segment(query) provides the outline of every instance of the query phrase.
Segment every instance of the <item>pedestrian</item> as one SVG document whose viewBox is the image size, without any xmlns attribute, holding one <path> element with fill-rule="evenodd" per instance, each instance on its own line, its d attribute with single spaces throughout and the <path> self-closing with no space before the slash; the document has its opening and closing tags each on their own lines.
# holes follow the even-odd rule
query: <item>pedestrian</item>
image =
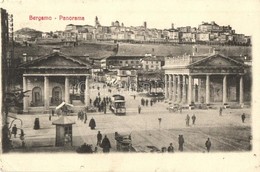
<svg viewBox="0 0 260 172">
<path fill-rule="evenodd" d="M 174 148 L 171 142 L 168 148 L 168 152 L 172 152 L 173 153 L 174 152 Z"/>
<path fill-rule="evenodd" d="M 138 114 L 142 113 L 141 112 L 141 106 L 139 104 L 138 109 Z"/>
<path fill-rule="evenodd" d="M 105 134 L 105 136 L 103 140 L 102 139 L 101 147 L 103 148 L 103 152 L 106 153 L 108 153 L 110 151 L 111 145 L 109 140 Z"/>
<path fill-rule="evenodd" d="M 148 106 L 148 102 L 149 102 L 147 98 L 145 102 L 146 104 L 146 106 Z"/>
<path fill-rule="evenodd" d="M 86 123 L 87 119 L 87 114 L 88 113 L 84 112 L 84 123 Z"/>
<path fill-rule="evenodd" d="M 182 114 L 182 106 L 179 107 L 180 114 Z"/>
<path fill-rule="evenodd" d="M 242 122 L 243 124 L 244 122 L 246 117 L 244 112 L 241 116 Z"/>
<path fill-rule="evenodd" d="M 178 139 L 179 147 L 179 151 L 181 151 L 182 153 L 183 149 L 184 141 L 183 135 L 179 135 Z"/>
<path fill-rule="evenodd" d="M 211 142 L 209 138 L 208 138 L 205 144 L 206 147 L 208 152 L 210 151 L 211 146 Z"/>
<path fill-rule="evenodd" d="M 93 117 L 92 117 L 89 123 L 89 127 L 92 129 L 90 130 L 94 130 L 96 126 L 96 123 Z"/>
<path fill-rule="evenodd" d="M 186 120 L 185 118 L 186 122 L 186 126 L 189 126 L 190 117 L 187 113 Z"/>
<path fill-rule="evenodd" d="M 16 138 L 17 130 L 16 124 L 14 124 L 14 126 L 12 128 L 12 133 L 10 133 L 14 135 L 14 138 Z"/>
<path fill-rule="evenodd" d="M 145 102 L 145 101 L 142 97 L 141 101 L 141 105 L 144 106 Z"/>
<path fill-rule="evenodd" d="M 134 97 L 134 101 L 136 97 L 136 96 L 137 95 L 132 96 Z"/>
<path fill-rule="evenodd" d="M 52 111 L 52 116 L 54 116 L 54 112 L 55 113 L 53 108 Z"/>
<path fill-rule="evenodd" d="M 153 100 L 151 98 L 150 102 L 150 106 L 154 105 L 153 104 Z"/>
<path fill-rule="evenodd" d="M 99 131 L 98 130 L 97 139 L 97 146 L 101 146 L 102 136 L 101 132 Z"/>
<path fill-rule="evenodd" d="M 195 122 L 196 118 L 195 114 L 193 114 L 192 119 L 192 124 L 195 125 Z"/>
<path fill-rule="evenodd" d="M 52 117 L 50 113 L 49 115 L 49 121 L 51 121 L 51 117 Z"/>
<path fill-rule="evenodd" d="M 220 107 L 219 112 L 219 116 L 222 116 L 222 109 L 223 111 L 222 107 Z"/>
<path fill-rule="evenodd" d="M 104 113 L 105 115 L 106 113 L 106 104 L 103 109 Z"/>
</svg>

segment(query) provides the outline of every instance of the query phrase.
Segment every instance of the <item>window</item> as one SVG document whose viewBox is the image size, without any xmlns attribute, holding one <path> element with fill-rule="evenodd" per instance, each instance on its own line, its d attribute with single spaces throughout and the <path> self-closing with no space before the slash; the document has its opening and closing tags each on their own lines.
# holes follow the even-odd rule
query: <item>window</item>
<svg viewBox="0 0 260 172">
<path fill-rule="evenodd" d="M 131 64 L 135 63 L 133 62 L 135 61 L 131 61 Z"/>
<path fill-rule="evenodd" d="M 156 61 L 156 64 L 158 64 L 158 61 Z"/>
<path fill-rule="evenodd" d="M 119 63 L 122 63 L 122 61 L 119 61 Z"/>
</svg>

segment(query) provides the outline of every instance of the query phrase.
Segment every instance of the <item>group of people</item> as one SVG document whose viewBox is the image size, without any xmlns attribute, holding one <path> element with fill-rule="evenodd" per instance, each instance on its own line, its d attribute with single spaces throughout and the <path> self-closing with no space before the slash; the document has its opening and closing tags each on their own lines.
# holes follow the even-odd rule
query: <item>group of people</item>
<svg viewBox="0 0 260 172">
<path fill-rule="evenodd" d="M 78 120 L 81 120 L 83 123 L 83 119 L 85 124 L 87 120 L 87 113 L 86 112 L 82 112 L 84 111 L 82 110 L 78 112 Z"/>
<path fill-rule="evenodd" d="M 104 153 L 106 153 L 110 152 L 111 145 L 110 141 L 107 137 L 107 135 L 104 136 L 104 139 L 100 131 L 98 131 L 97 138 L 97 146 L 100 146 L 103 150 Z"/>
<path fill-rule="evenodd" d="M 143 97 L 141 100 L 141 105 L 144 106 L 148 106 L 149 105 L 149 101 L 147 98 L 146 101 Z M 151 99 L 150 100 L 150 106 L 154 106 L 152 105 L 156 102 Z"/>
<path fill-rule="evenodd" d="M 183 152 L 184 148 L 184 139 L 183 135 L 179 135 L 178 140 L 179 148 L 177 149 L 181 152 Z M 205 143 L 205 145 L 207 152 L 210 152 L 211 146 L 211 142 L 210 138 L 208 138 Z M 175 151 L 172 143 L 171 142 L 167 149 L 167 152 L 172 153 Z M 162 150 L 162 152 L 166 152 L 166 147 L 163 147 Z"/>
<path fill-rule="evenodd" d="M 106 106 L 112 102 L 111 97 L 105 96 L 107 97 L 103 97 L 103 99 L 99 96 L 97 96 L 93 103 L 93 106 L 97 108 L 98 108 L 98 112 L 102 112 L 106 113 Z"/>
<path fill-rule="evenodd" d="M 190 117 L 188 113 L 185 120 L 186 122 L 186 126 L 189 126 L 190 124 Z M 191 118 L 192 120 L 192 124 L 195 125 L 196 117 L 194 113 Z"/>
</svg>

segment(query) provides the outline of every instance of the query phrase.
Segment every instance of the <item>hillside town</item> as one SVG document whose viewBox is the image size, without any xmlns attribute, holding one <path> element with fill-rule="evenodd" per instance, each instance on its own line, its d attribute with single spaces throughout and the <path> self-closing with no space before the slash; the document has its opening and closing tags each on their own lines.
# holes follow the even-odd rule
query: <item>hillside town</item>
<svg viewBox="0 0 260 172">
<path fill-rule="evenodd" d="M 252 49 L 250 36 L 235 33 L 231 26 L 220 26 L 214 22 L 208 23 L 204 22 L 196 28 L 189 26 L 175 28 L 174 24 L 168 29 L 162 30 L 148 27 L 146 21 L 142 26 L 128 27 L 118 21 L 112 22 L 111 26 L 103 26 L 96 16 L 94 26 L 68 24 L 64 31 L 44 32 L 26 28 L 13 32 L 13 15 L 1 8 L 1 34 L 2 84 L 2 147 L 4 152 L 24 153 L 33 152 L 65 152 L 84 153 L 149 152 L 166 153 L 199 152 L 203 153 L 216 152 L 247 152 L 252 150 L 252 134 L 251 130 L 252 118 L 251 108 L 252 96 Z"/>
<path fill-rule="evenodd" d="M 196 27 L 187 26 L 177 27 L 176 28 L 173 22 L 170 27 L 166 29 L 149 28 L 146 21 L 140 26 L 125 26 L 123 22 L 116 21 L 111 23 L 111 26 L 103 26 L 96 16 L 94 25 L 78 25 L 70 24 L 66 26 L 64 31 L 41 32 L 43 33 L 35 37 L 29 35 L 16 33 L 14 34 L 14 38 L 16 41 L 35 40 L 37 39 L 38 41 L 46 39 L 59 39 L 63 41 L 113 41 L 135 43 L 160 43 L 183 44 L 203 44 L 238 45 L 242 45 L 247 46 L 251 45 L 251 37 L 243 34 L 236 33 L 234 29 L 230 25 L 226 26 L 219 26 L 215 21 L 209 22 L 203 22 Z"/>
</svg>

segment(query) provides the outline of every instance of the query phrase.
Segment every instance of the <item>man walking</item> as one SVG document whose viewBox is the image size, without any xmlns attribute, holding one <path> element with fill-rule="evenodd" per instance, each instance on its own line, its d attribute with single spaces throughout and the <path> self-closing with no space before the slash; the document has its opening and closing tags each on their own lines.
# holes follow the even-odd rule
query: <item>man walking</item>
<svg viewBox="0 0 260 172">
<path fill-rule="evenodd" d="M 101 146 L 102 136 L 103 135 L 99 132 L 101 131 L 98 131 L 97 138 L 97 146 Z"/>
<path fill-rule="evenodd" d="M 141 112 L 141 106 L 139 104 L 138 109 L 138 114 L 142 113 Z"/>
<path fill-rule="evenodd" d="M 184 141 L 183 135 L 179 135 L 178 139 L 179 147 L 179 151 L 181 151 L 182 153 L 183 149 Z"/>
<path fill-rule="evenodd" d="M 208 152 L 210 151 L 211 146 L 211 142 L 209 138 L 208 138 L 205 144 L 206 147 Z"/>
<path fill-rule="evenodd" d="M 189 126 L 190 117 L 187 113 L 186 120 L 185 118 L 186 122 L 186 126 Z"/>
<path fill-rule="evenodd" d="M 242 122 L 243 124 L 244 122 L 246 117 L 244 112 L 241 116 Z"/>
<path fill-rule="evenodd" d="M 223 111 L 222 107 L 220 107 L 219 112 L 219 116 L 222 116 L 222 109 Z"/>
<path fill-rule="evenodd" d="M 195 125 L 195 122 L 196 118 L 195 114 L 193 114 L 192 119 L 192 124 Z"/>
</svg>

